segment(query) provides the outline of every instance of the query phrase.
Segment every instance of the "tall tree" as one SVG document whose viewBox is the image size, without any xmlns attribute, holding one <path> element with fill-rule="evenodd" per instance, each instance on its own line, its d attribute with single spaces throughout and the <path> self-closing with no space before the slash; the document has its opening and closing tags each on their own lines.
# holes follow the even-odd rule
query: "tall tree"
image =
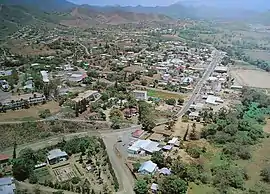
<svg viewBox="0 0 270 194">
<path fill-rule="evenodd" d="M 136 194 L 146 194 L 148 193 L 147 182 L 144 180 L 140 179 L 138 180 L 137 180 L 135 184 L 134 191 Z"/>
<path fill-rule="evenodd" d="M 13 159 L 16 159 L 16 154 L 17 144 L 15 139 L 13 146 Z"/>
<path fill-rule="evenodd" d="M 183 180 L 174 175 L 170 175 L 170 176 L 165 177 L 160 185 L 160 190 L 162 194 L 186 194 L 187 190 L 187 183 Z"/>
</svg>

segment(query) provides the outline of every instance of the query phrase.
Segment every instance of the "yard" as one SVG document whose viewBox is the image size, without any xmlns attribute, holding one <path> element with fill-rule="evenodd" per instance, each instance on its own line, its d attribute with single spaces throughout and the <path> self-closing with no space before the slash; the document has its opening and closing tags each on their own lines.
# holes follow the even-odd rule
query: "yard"
<svg viewBox="0 0 270 194">
<path fill-rule="evenodd" d="M 0 113 L 0 121 L 13 121 L 24 120 L 22 121 L 28 120 L 32 120 L 39 119 L 39 111 L 46 110 L 44 109 L 49 109 L 52 114 L 54 114 L 60 111 L 60 108 L 57 102 L 53 101 L 51 101 L 43 105 L 41 105 L 33 106 L 28 109 L 22 109 L 16 110 L 14 111 L 10 110 L 5 113 Z"/>
<path fill-rule="evenodd" d="M 51 176 L 47 167 L 45 167 L 37 169 L 34 171 L 37 176 L 39 184 L 40 183 L 44 183 L 46 181 L 50 181 L 52 178 L 52 176 Z"/>
<path fill-rule="evenodd" d="M 151 97 L 163 99 L 165 99 L 176 98 L 174 99 L 184 98 L 184 96 L 180 94 L 172 93 L 165 92 L 161 91 L 149 90 L 148 89 L 147 94 L 150 98 Z"/>
</svg>

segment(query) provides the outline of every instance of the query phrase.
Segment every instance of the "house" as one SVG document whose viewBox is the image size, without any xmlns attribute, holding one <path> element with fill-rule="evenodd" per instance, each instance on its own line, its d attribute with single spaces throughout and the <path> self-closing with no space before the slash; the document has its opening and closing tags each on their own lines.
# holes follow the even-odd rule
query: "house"
<svg viewBox="0 0 270 194">
<path fill-rule="evenodd" d="M 137 138 L 139 138 L 143 135 L 144 131 L 144 130 L 139 129 L 137 130 L 132 133 L 132 137 Z"/>
<path fill-rule="evenodd" d="M 156 164 L 149 160 L 149 161 L 143 163 L 140 167 L 138 171 L 140 174 L 154 174 L 158 168 L 157 165 L 158 164 Z"/>
<path fill-rule="evenodd" d="M 200 117 L 199 114 L 199 112 L 191 112 L 189 115 L 189 119 L 191 120 L 196 119 Z"/>
<path fill-rule="evenodd" d="M 206 100 L 206 102 L 207 104 L 216 105 L 219 103 L 223 103 L 223 100 L 219 97 L 217 97 L 213 95 L 209 95 Z"/>
<path fill-rule="evenodd" d="M 165 151 L 170 151 L 172 148 L 172 146 L 170 145 L 165 145 L 162 149 Z"/>
<path fill-rule="evenodd" d="M 228 71 L 228 67 L 224 66 L 217 66 L 214 71 L 214 72 L 221 73 L 227 73 Z"/>
<path fill-rule="evenodd" d="M 124 115 L 126 118 L 130 118 L 137 115 L 138 111 L 137 108 L 127 108 L 123 110 Z"/>
<path fill-rule="evenodd" d="M 160 151 L 161 149 L 158 142 L 154 142 L 150 140 L 138 140 L 136 141 L 129 147 L 127 151 L 129 152 L 127 153 L 134 154 L 139 154 L 139 152 L 144 151 L 147 153 L 151 154 L 155 152 Z"/>
<path fill-rule="evenodd" d="M 8 70 L 4 71 L 0 71 L 0 76 L 8 76 L 12 75 L 12 70 Z"/>
<path fill-rule="evenodd" d="M 99 97 L 100 95 L 98 91 L 88 90 L 82 93 L 79 93 L 79 94 L 76 98 L 72 99 L 72 101 L 77 102 L 77 103 L 83 100 L 90 101 L 93 99 L 95 99 Z"/>
<path fill-rule="evenodd" d="M 171 169 L 165 168 L 165 167 L 160 169 L 157 171 L 161 174 L 166 175 L 171 175 Z"/>
<path fill-rule="evenodd" d="M 42 76 L 43 82 L 48 83 L 49 82 L 49 78 L 48 73 L 47 71 L 40 71 L 40 72 Z"/>
<path fill-rule="evenodd" d="M 71 74 L 68 80 L 72 82 L 80 82 L 87 77 L 88 77 L 86 73 L 82 72 L 79 72 Z"/>
<path fill-rule="evenodd" d="M 48 163 L 52 165 L 53 164 L 59 163 L 59 162 L 68 160 L 68 154 L 66 152 L 62 151 L 59 149 L 53 149 L 55 150 L 51 150 L 48 155 L 47 158 Z"/>
<path fill-rule="evenodd" d="M 139 100 L 148 100 L 148 98 L 147 91 L 144 91 L 134 90 L 133 93 L 136 99 Z"/>
<path fill-rule="evenodd" d="M 152 193 L 157 194 L 158 190 L 158 184 L 154 183 L 152 183 L 151 188 Z"/>
<path fill-rule="evenodd" d="M 151 140 L 156 142 L 160 142 L 164 140 L 166 138 L 161 134 L 157 133 L 153 133 L 149 138 Z"/>
<path fill-rule="evenodd" d="M 15 187 L 14 179 L 11 177 L 3 177 L 5 178 L 0 178 L 0 194 L 14 194 L 16 190 L 16 185 Z"/>
<path fill-rule="evenodd" d="M 177 137 L 173 137 L 172 139 L 168 141 L 168 144 L 172 146 L 176 146 L 180 143 L 179 142 Z"/>
<path fill-rule="evenodd" d="M 0 168 L 3 168 L 8 165 L 9 160 L 9 156 L 8 155 L 0 154 Z"/>
</svg>

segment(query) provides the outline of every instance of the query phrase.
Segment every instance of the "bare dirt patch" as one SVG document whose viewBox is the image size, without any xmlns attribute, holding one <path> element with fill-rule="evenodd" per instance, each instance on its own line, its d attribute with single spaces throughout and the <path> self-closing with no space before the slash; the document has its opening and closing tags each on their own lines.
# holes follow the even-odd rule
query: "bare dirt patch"
<svg viewBox="0 0 270 194">
<path fill-rule="evenodd" d="M 270 73 L 263 71 L 259 70 L 245 69 L 237 69 L 232 71 L 231 72 L 232 76 L 234 77 L 236 82 L 241 85 L 244 86 L 260 88 L 270 88 Z"/>
<path fill-rule="evenodd" d="M 60 108 L 57 102 L 52 101 L 42 105 L 33 106 L 28 109 L 22 109 L 13 111 L 11 110 L 6 113 L 0 113 L 0 121 L 4 121 L 19 120 L 28 119 L 26 118 L 33 119 L 38 119 L 39 117 L 39 111 L 46 110 L 44 109 L 49 109 L 52 114 L 56 113 L 60 111 Z"/>
<path fill-rule="evenodd" d="M 262 50 L 246 50 L 247 55 L 248 55 L 252 58 L 256 60 L 256 59 L 267 60 L 265 61 L 270 61 L 270 52 Z"/>
<path fill-rule="evenodd" d="M 188 126 L 189 124 L 189 132 L 193 131 L 192 130 L 192 124 L 195 123 L 196 125 L 196 131 L 201 132 L 203 127 L 204 127 L 203 124 L 196 122 L 182 122 L 182 119 L 178 119 L 178 120 L 175 125 L 173 129 L 174 130 L 174 134 L 172 135 L 177 136 L 184 137 L 185 134 Z"/>
</svg>

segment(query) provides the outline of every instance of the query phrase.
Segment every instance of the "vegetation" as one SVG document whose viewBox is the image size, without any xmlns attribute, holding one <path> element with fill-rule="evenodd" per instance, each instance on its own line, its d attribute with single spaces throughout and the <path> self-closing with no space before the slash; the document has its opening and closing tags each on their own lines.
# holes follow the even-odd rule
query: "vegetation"
<svg viewBox="0 0 270 194">
<path fill-rule="evenodd" d="M 140 101 L 139 104 L 139 116 L 138 121 L 139 119 L 140 124 L 142 124 L 143 128 L 148 131 L 150 131 L 155 127 L 154 116 L 153 117 L 154 110 L 151 104 L 148 103 L 144 101 Z"/>
<path fill-rule="evenodd" d="M 147 182 L 144 180 L 140 179 L 136 181 L 135 185 L 134 190 L 136 194 L 146 194 L 148 193 Z"/>
</svg>

